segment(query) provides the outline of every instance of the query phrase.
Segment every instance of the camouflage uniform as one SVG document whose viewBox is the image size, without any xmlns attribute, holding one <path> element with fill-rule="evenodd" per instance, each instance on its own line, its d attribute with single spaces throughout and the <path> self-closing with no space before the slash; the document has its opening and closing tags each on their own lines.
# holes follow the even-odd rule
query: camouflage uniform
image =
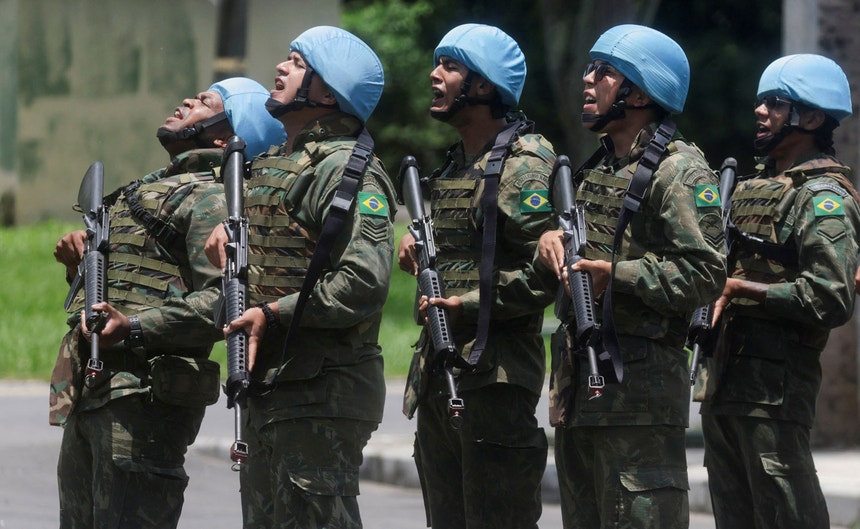
<svg viewBox="0 0 860 529">
<path fill-rule="evenodd" d="M 546 465 L 547 443 L 543 429 L 538 427 L 534 412 L 544 383 L 546 356 L 541 334 L 543 311 L 553 300 L 545 286 L 553 280 L 548 274 L 540 278 L 531 264 L 540 234 L 552 226 L 552 215 L 547 199 L 548 178 L 555 156 L 552 145 L 540 135 L 528 133 L 514 142 L 501 173 L 498 196 L 498 228 L 494 260 L 495 280 L 491 322 L 487 344 L 475 371 L 458 375 L 457 387 L 465 403 L 463 428 L 455 431 L 448 423 L 447 386 L 441 373 L 427 371 L 428 340 L 426 329 L 417 345 L 406 390 L 403 412 L 410 418 L 418 411 L 415 457 L 422 483 L 429 526 L 441 528 L 514 527 L 536 527 L 541 513 L 540 483 Z M 449 152 L 447 165 L 430 179 L 431 204 L 438 255 L 438 268 L 445 284 L 446 296 L 461 296 L 464 311 L 452 324 L 453 339 L 465 360 L 475 344 L 479 307 L 479 264 L 481 259 L 482 219 L 480 205 L 483 187 L 482 177 L 491 145 L 473 159 L 467 160 L 460 142 Z"/>
<path fill-rule="evenodd" d="M 860 229 L 860 213 L 848 168 L 832 157 L 822 155 L 801 161 L 784 173 L 778 174 L 766 163 L 753 178 L 739 182 L 732 198 L 731 219 L 738 229 L 770 242 L 787 251 L 789 259 L 764 259 L 755 245 L 731 236 L 730 277 L 768 284 L 766 303 L 760 304 L 736 298 L 723 314 L 721 334 L 714 357 L 708 359 L 701 410 L 706 449 L 705 458 L 717 527 L 737 529 L 771 527 L 807 529 L 829 527 L 829 517 L 810 452 L 809 431 L 813 424 L 816 398 L 822 381 L 819 359 L 831 329 L 846 322 L 852 314 L 854 302 L 853 282 Z"/>
<path fill-rule="evenodd" d="M 717 179 L 699 150 L 676 134 L 652 177 L 641 210 L 633 215 L 618 253 L 613 289 L 613 316 L 624 363 L 623 382 L 607 383 L 601 398 L 589 400 L 587 357 L 569 346 L 573 329 L 561 328 L 553 338 L 551 417 L 555 430 L 555 454 L 565 527 L 658 527 L 662 529 L 687 527 L 689 521 L 687 468 L 684 435 L 688 421 L 690 388 L 684 343 L 692 311 L 718 297 L 725 279 L 719 203 L 716 193 Z M 639 133 L 628 155 L 617 159 L 612 153 L 591 170 L 582 172 L 576 200 L 583 204 L 587 228 L 586 258 L 611 261 L 615 228 L 625 190 L 656 128 L 654 123 Z M 608 154 L 615 151 L 605 135 Z"/>
<path fill-rule="evenodd" d="M 72 329 L 64 338 L 51 386 L 51 423 L 64 426 L 58 469 L 61 528 L 123 527 L 136 528 L 176 527 L 188 478 L 183 467 L 186 449 L 196 437 L 207 404 L 218 400 L 219 366 L 207 359 L 213 344 L 223 336 L 210 319 L 220 273 L 204 255 L 203 244 L 213 229 L 226 215 L 222 186 L 215 180 L 222 153 L 220 149 L 189 151 L 174 159 L 167 168 L 151 173 L 118 194 L 111 210 L 108 274 L 108 301 L 126 315 L 139 315 L 145 346 L 132 348 L 121 343 L 100 351 L 105 370 L 91 387 L 81 383 L 81 368 L 89 354 L 89 345 L 81 336 L 78 313 L 84 304 L 82 293 L 76 298 L 69 321 Z M 155 218 L 154 229 L 146 229 L 144 218 Z M 132 204 L 140 205 L 145 213 L 132 214 Z"/>
<path fill-rule="evenodd" d="M 293 337 L 274 391 L 248 398 L 248 429 L 249 457 L 240 474 L 245 528 L 296 527 L 361 527 L 358 506 L 358 473 L 363 448 L 381 420 L 385 393 L 382 352 L 377 340 L 383 304 L 387 296 L 393 257 L 393 190 L 381 162 L 373 156 L 361 182 L 353 209 L 333 249 L 327 267 L 310 297 L 302 317 L 302 324 Z M 253 378 L 262 379 L 282 364 L 283 345 L 301 285 L 334 192 L 340 182 L 361 125 L 355 117 L 339 112 L 328 115 L 304 129 L 294 140 L 294 151 L 286 156 L 282 145 L 255 159 L 245 198 L 245 211 L 249 218 L 249 279 L 251 304 L 277 301 L 281 325 L 268 328 L 259 346 Z"/>
</svg>

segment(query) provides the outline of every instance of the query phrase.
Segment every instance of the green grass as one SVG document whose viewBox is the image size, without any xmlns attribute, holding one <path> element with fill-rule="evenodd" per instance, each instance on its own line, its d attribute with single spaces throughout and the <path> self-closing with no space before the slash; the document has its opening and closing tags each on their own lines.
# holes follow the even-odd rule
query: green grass
<svg viewBox="0 0 860 529">
<path fill-rule="evenodd" d="M 0 378 L 48 380 L 55 361 L 60 341 L 67 330 L 63 302 L 68 291 L 63 267 L 53 259 L 53 250 L 60 237 L 71 230 L 79 229 L 79 225 L 74 223 L 46 222 L 30 226 L 13 228 L 0 228 L 0 271 L 4 279 L 0 283 L 0 364 Z M 402 377 L 406 375 L 412 355 L 412 346 L 419 334 L 419 328 L 413 320 L 413 307 L 416 284 L 413 277 L 401 271 L 394 264 L 389 296 L 384 308 L 380 337 L 385 363 L 385 377 Z M 221 341 L 213 351 L 212 358 L 226 366 L 226 349 Z M 396 242 L 406 231 L 406 225 L 400 222 L 396 226 Z M 553 317 L 549 306 L 545 321 L 552 322 Z"/>
</svg>

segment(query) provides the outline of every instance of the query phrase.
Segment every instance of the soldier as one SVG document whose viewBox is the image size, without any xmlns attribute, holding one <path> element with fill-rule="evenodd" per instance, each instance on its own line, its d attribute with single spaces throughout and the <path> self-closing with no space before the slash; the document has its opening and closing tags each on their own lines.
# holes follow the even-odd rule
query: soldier
<svg viewBox="0 0 860 529">
<path fill-rule="evenodd" d="M 381 96 L 384 79 L 382 65 L 373 51 L 359 38 L 339 28 L 322 26 L 309 29 L 292 41 L 288 58 L 277 66 L 277 77 L 267 107 L 284 125 L 289 141 L 254 161 L 245 196 L 245 211 L 249 219 L 249 284 L 251 308 L 224 328 L 227 334 L 243 328 L 249 334 L 249 365 L 257 390 L 250 393 L 246 415 L 249 455 L 240 472 L 244 527 L 361 527 L 357 496 L 359 492 L 358 475 L 363 449 L 382 417 L 385 392 L 382 357 L 378 337 L 382 306 L 387 296 L 393 259 L 393 189 L 383 166 L 372 153 L 365 125 Z M 300 292 L 311 269 L 312 254 L 326 263 L 318 281 L 313 278 L 305 312 L 296 315 Z M 213 262 L 223 267 L 227 237 L 222 226 L 211 235 L 206 250 Z M 346 216 L 334 239 L 321 235 L 336 211 Z M 338 189 L 350 181 L 357 186 L 357 197 Z"/>
<path fill-rule="evenodd" d="M 538 427 L 535 413 L 545 377 L 545 351 L 541 335 L 543 312 L 553 299 L 544 286 L 554 281 L 550 273 L 539 278 L 531 264 L 540 234 L 553 225 L 547 201 L 547 182 L 555 156 L 551 143 L 532 131 L 532 123 L 516 113 L 505 119 L 509 110 L 518 104 L 526 76 L 526 61 L 517 43 L 499 28 L 469 23 L 450 30 L 437 45 L 430 79 L 434 96 L 430 115 L 454 127 L 461 139 L 449 149 L 445 163 L 429 177 L 430 202 L 438 251 L 438 268 L 446 289 L 446 298 L 418 300 L 422 311 L 431 303 L 449 311 L 454 342 L 462 350 L 456 385 L 465 404 L 462 428 L 457 430 L 448 425 L 447 380 L 432 358 L 426 328 L 418 342 L 405 391 L 404 412 L 410 419 L 418 411 L 415 457 L 424 493 L 428 527 L 449 529 L 488 527 L 535 528 L 541 513 L 541 480 L 546 465 L 547 441 L 543 429 Z M 413 237 L 407 234 L 399 243 L 399 268 L 413 274 L 418 271 Z"/>
<path fill-rule="evenodd" d="M 850 169 L 834 157 L 833 131 L 852 111 L 849 83 L 841 68 L 833 61 L 820 55 L 802 54 L 783 57 L 770 64 L 759 79 L 754 146 L 765 155 L 752 176 L 739 181 L 732 198 L 728 236 L 729 279 L 713 313 L 720 321 L 721 335 L 713 358 L 708 359 L 704 398 L 701 409 L 708 479 L 717 527 L 737 529 L 775 527 L 786 529 L 828 529 L 829 516 L 813 463 L 809 441 L 821 376 L 820 356 L 831 329 L 848 322 L 854 308 L 854 282 L 860 225 L 860 209 Z"/>
<path fill-rule="evenodd" d="M 585 257 L 572 268 L 589 273 L 603 314 L 596 314 L 603 336 L 600 352 L 607 351 L 613 362 L 600 362 L 606 383 L 598 399 L 589 390 L 590 365 L 584 351 L 574 346 L 576 329 L 563 326 L 553 338 L 551 416 L 555 429 L 555 451 L 564 527 L 606 528 L 619 526 L 666 528 L 688 527 L 689 518 L 685 431 L 688 422 L 690 387 L 684 343 L 693 310 L 716 299 L 725 280 L 717 180 L 699 149 L 680 135 L 669 115 L 682 112 L 689 86 L 689 65 L 683 50 L 669 37 L 653 29 L 636 25 L 620 25 L 603 32 L 590 51 L 592 61 L 584 71 L 583 125 L 601 136 L 601 147 L 574 178 L 578 185 L 577 202 L 583 206 L 587 228 Z M 560 230 L 542 235 L 539 248 L 540 262 L 563 280 L 566 275 Z"/>
<path fill-rule="evenodd" d="M 169 165 L 123 187 L 104 198 L 110 206 L 107 302 L 94 306 L 108 315 L 99 343 L 104 369 L 92 384 L 82 384 L 81 368 L 90 350 L 82 336 L 89 337 L 78 313 L 84 302 L 79 294 L 68 322 L 72 330 L 64 337 L 51 386 L 51 423 L 64 425 L 58 470 L 61 528 L 123 527 L 156 528 L 177 527 L 188 477 L 183 467 L 185 450 L 195 439 L 207 405 L 217 401 L 219 389 L 219 366 L 207 358 L 215 342 L 223 337 L 212 322 L 212 307 L 218 294 L 219 271 L 209 263 L 202 248 L 207 236 L 226 216 L 223 189 L 217 176 L 224 145 L 234 133 L 245 139 L 249 156 L 285 139 L 283 127 L 264 111 L 268 92 L 256 82 L 246 78 L 233 78 L 218 82 L 193 98 L 185 99 L 158 130 L 157 137 L 172 159 Z M 66 234 L 57 244 L 54 255 L 67 269 L 67 279 L 71 279 L 82 256 L 86 234 L 82 231 Z"/>
</svg>

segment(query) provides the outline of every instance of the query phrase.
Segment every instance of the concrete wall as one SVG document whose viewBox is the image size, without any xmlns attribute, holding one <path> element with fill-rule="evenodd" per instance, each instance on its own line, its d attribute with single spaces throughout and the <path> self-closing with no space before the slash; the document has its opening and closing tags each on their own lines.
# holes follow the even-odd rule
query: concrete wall
<svg viewBox="0 0 860 529">
<path fill-rule="evenodd" d="M 216 47 L 218 0 L 149 0 L 142 2 L 99 0 L 0 0 L 0 143 L 0 197 L 11 190 L 15 196 L 14 221 L 19 224 L 54 218 L 76 221 L 80 216 L 72 210 L 81 178 L 92 161 L 101 160 L 105 165 L 106 189 L 111 189 L 167 164 L 168 157 L 155 138 L 155 131 L 184 97 L 192 96 L 211 85 Z M 338 0 L 249 0 L 246 74 L 269 88 L 273 84 L 275 64 L 286 57 L 291 39 L 306 28 L 320 24 L 338 25 L 340 11 Z M 10 212 L 11 206 L 0 200 L 0 220 Z"/>
</svg>

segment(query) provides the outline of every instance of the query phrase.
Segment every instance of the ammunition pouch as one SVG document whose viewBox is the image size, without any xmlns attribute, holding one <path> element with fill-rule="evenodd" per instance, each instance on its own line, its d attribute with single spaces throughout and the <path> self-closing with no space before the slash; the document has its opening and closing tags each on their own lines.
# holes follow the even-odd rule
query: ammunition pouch
<svg viewBox="0 0 860 529">
<path fill-rule="evenodd" d="M 150 384 L 153 398 L 163 403 L 178 406 L 195 408 L 202 407 L 216 403 L 220 394 L 220 367 L 218 363 L 208 359 L 200 358 L 183 357 L 172 355 L 161 355 L 150 360 Z"/>
</svg>

